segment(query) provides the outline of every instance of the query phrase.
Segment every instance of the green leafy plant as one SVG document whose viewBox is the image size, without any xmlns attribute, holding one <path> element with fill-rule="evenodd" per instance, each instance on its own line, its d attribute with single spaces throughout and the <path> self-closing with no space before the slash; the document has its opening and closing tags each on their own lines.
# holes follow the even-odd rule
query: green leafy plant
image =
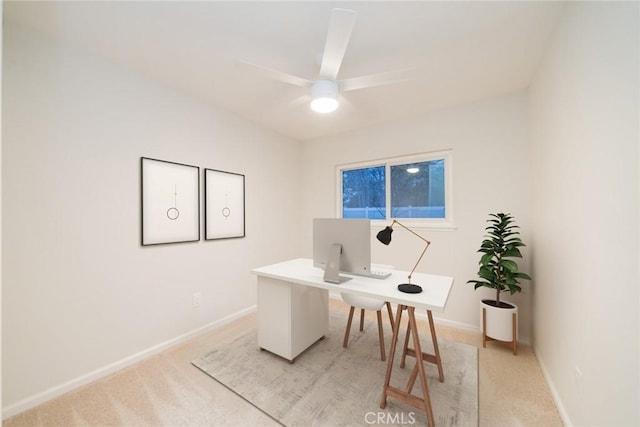
<svg viewBox="0 0 640 427">
<path fill-rule="evenodd" d="M 499 213 L 490 215 L 489 224 L 486 228 L 487 233 L 478 252 L 483 253 L 479 262 L 480 266 L 478 273 L 479 280 L 470 280 L 466 283 L 475 283 L 474 289 L 485 287 L 496 290 L 496 307 L 507 307 L 505 303 L 500 303 L 500 294 L 508 290 L 512 295 L 521 291 L 518 279 L 531 280 L 530 275 L 518 271 L 518 264 L 510 258 L 523 258 L 519 248 L 526 246 L 519 237 L 518 226 L 514 224 L 514 219 L 511 214 Z"/>
</svg>

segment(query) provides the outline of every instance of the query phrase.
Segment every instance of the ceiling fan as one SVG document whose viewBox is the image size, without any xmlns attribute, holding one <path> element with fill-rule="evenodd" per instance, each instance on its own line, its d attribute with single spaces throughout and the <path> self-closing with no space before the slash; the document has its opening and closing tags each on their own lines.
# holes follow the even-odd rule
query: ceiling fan
<svg viewBox="0 0 640 427">
<path fill-rule="evenodd" d="M 310 88 L 311 100 L 310 106 L 315 111 L 321 113 L 328 113 L 334 111 L 338 106 L 338 98 L 341 93 L 354 90 L 401 82 L 409 79 L 405 74 L 409 69 L 398 70 L 338 80 L 338 75 L 357 17 L 356 11 L 338 8 L 334 8 L 332 11 L 318 78 L 317 80 L 310 80 L 287 73 L 267 68 L 244 61 L 242 63 L 259 69 L 267 75 L 276 80 L 300 87 Z"/>
</svg>

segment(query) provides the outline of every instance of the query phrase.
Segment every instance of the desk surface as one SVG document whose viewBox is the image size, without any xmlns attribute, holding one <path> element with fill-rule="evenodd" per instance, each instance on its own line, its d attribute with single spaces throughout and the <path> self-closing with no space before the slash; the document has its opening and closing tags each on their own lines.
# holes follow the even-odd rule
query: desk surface
<svg viewBox="0 0 640 427">
<path fill-rule="evenodd" d="M 407 283 L 408 271 L 390 270 L 391 276 L 385 279 L 376 279 L 341 273 L 341 275 L 353 278 L 341 284 L 328 283 L 323 280 L 324 272 L 321 268 L 314 267 L 311 259 L 299 258 L 288 261 L 257 268 L 251 271 L 257 275 L 314 287 L 378 298 L 382 300 L 426 310 L 443 313 L 454 282 L 452 277 L 418 273 L 414 273 L 412 277 L 412 283 L 420 285 L 424 291 L 418 294 L 409 294 L 398 291 L 397 284 Z"/>
</svg>

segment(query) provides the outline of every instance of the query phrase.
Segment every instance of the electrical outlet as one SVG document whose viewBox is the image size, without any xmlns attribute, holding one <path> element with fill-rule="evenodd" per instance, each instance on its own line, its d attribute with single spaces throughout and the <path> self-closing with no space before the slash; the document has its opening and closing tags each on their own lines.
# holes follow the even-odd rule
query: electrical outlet
<svg viewBox="0 0 640 427">
<path fill-rule="evenodd" d="M 201 304 L 201 302 L 202 296 L 200 292 L 197 292 L 192 294 L 192 308 L 196 308 L 200 306 Z"/>
</svg>

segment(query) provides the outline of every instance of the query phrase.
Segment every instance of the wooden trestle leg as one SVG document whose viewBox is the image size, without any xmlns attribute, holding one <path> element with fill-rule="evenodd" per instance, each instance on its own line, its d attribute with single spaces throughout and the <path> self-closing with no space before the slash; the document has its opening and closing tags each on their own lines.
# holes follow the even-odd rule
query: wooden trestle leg
<svg viewBox="0 0 640 427">
<path fill-rule="evenodd" d="M 393 333 L 392 337 L 391 344 L 385 377 L 385 381 L 383 387 L 383 392 L 380 405 L 381 408 L 384 409 L 386 405 L 387 397 L 387 391 L 389 387 L 395 354 L 396 346 L 397 348 L 398 333 L 403 310 L 407 307 L 399 304 L 397 308 L 395 320 L 393 326 Z"/>
<path fill-rule="evenodd" d="M 415 308 L 404 305 L 398 305 L 395 321 L 393 327 L 393 334 L 380 407 L 385 408 L 388 395 L 413 406 L 425 410 L 428 418 L 428 426 L 433 427 L 434 423 L 433 413 L 429 394 L 426 373 L 422 361 L 437 364 L 439 375 L 439 381 L 444 382 L 444 374 L 431 310 L 426 310 L 434 349 L 434 355 L 422 352 L 415 315 Z M 416 362 L 404 391 L 390 385 L 390 382 L 402 315 L 405 308 L 408 312 L 408 324 L 402 354 L 401 367 L 404 367 L 406 356 L 416 357 Z M 421 380 L 422 397 L 414 396 L 411 392 L 418 376 Z M 413 338 L 413 349 L 408 348 L 411 334 Z"/>
</svg>

